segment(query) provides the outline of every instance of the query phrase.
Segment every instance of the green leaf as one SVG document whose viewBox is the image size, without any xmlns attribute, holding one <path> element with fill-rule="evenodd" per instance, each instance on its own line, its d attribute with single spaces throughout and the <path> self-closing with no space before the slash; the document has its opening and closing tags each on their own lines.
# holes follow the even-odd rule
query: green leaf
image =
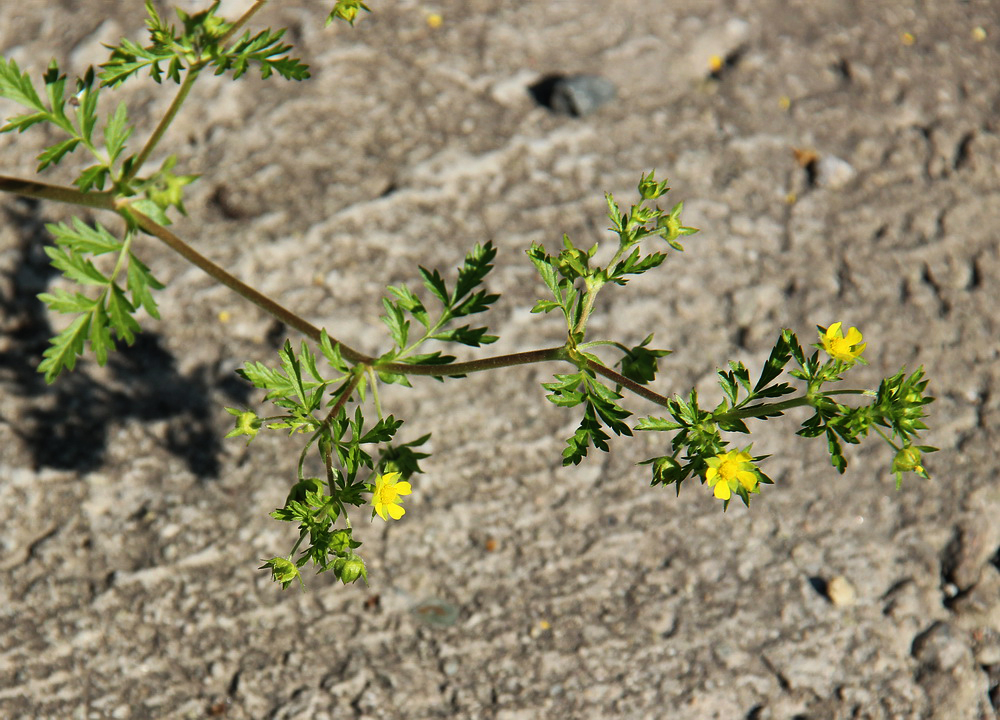
<svg viewBox="0 0 1000 720">
<path fill-rule="evenodd" d="M 623 375 L 637 383 L 645 385 L 654 380 L 658 369 L 658 359 L 670 355 L 672 351 L 660 349 L 654 349 L 645 347 L 653 340 L 653 334 L 649 334 L 639 345 L 627 350 L 620 362 Z"/>
<path fill-rule="evenodd" d="M 51 233 L 58 244 L 67 248 L 72 252 L 99 255 L 114 252 L 119 252 L 124 244 L 116 238 L 99 223 L 95 223 L 93 227 L 88 225 L 78 218 L 71 218 L 72 228 L 63 223 L 51 223 L 46 225 L 46 229 Z"/>
<path fill-rule="evenodd" d="M 107 166 L 99 164 L 86 168 L 77 178 L 74 183 L 82 192 L 86 192 L 96 187 L 97 190 L 103 190 L 106 181 L 109 173 Z"/>
<path fill-rule="evenodd" d="M 418 270 L 424 279 L 424 286 L 446 307 L 450 306 L 449 296 L 445 282 L 437 270 L 429 271 L 425 268 L 421 266 Z"/>
<path fill-rule="evenodd" d="M 48 120 L 49 116 L 47 112 L 42 113 L 34 113 L 17 116 L 8 119 L 8 123 L 0 128 L 0 133 L 16 130 L 22 132 L 35 124 Z"/>
<path fill-rule="evenodd" d="M 131 134 L 133 129 L 128 125 L 127 108 L 123 100 L 118 105 L 114 114 L 110 115 L 103 131 L 109 157 L 109 162 L 114 163 L 125 147 L 125 143 Z"/>
<path fill-rule="evenodd" d="M 392 439 L 399 427 L 403 424 L 403 420 L 396 420 L 391 414 L 385 418 L 381 419 L 369 430 L 362 436 L 358 442 L 362 444 L 388 443 Z"/>
<path fill-rule="evenodd" d="M 111 325 L 115 330 L 118 337 L 124 339 L 128 345 L 133 345 L 135 334 L 140 331 L 140 326 L 133 316 L 135 309 L 125 296 L 117 284 L 112 284 L 108 298 L 108 309 Z"/>
<path fill-rule="evenodd" d="M 574 435 L 567 440 L 567 446 L 563 452 L 563 465 L 579 464 L 588 453 L 591 444 L 598 449 L 607 452 L 609 448 L 607 442 L 611 438 L 603 430 L 596 416 L 593 405 L 588 402 L 582 422 Z"/>
<path fill-rule="evenodd" d="M 99 95 L 99 88 L 93 88 L 95 77 L 93 67 L 88 67 L 83 78 L 78 78 L 76 82 L 77 91 L 75 96 L 78 104 L 76 116 L 81 136 L 88 143 L 92 142 L 92 133 L 97 120 L 96 112 Z"/>
<path fill-rule="evenodd" d="M 38 368 L 39 372 L 44 373 L 46 383 L 51 384 L 56 379 L 63 369 L 74 370 L 77 357 L 83 353 L 84 344 L 90 330 L 92 314 L 88 312 L 80 315 L 65 329 L 50 340 L 50 347 L 43 352 L 43 359 Z"/>
<path fill-rule="evenodd" d="M 684 427 L 682 424 L 662 418 L 647 417 L 640 420 L 635 427 L 636 430 L 645 431 L 672 431 Z"/>
<path fill-rule="evenodd" d="M 38 95 L 27 73 L 22 74 L 15 60 L 7 61 L 0 57 L 0 96 L 26 107 L 33 109 L 43 119 L 48 115 L 48 111 Z M 6 131 L 13 128 L 8 124 L 2 130 Z M 33 115 L 20 117 L 35 117 Z"/>
<path fill-rule="evenodd" d="M 131 302 L 134 307 L 143 307 L 148 314 L 155 319 L 159 319 L 158 307 L 149 288 L 160 291 L 164 286 L 150 272 L 148 268 L 137 258 L 130 252 L 127 273 L 127 287 L 131 295 Z"/>
<path fill-rule="evenodd" d="M 35 172 L 41 172 L 51 165 L 58 164 L 65 155 L 75 150 L 81 141 L 78 137 L 74 137 L 62 141 L 47 148 L 35 158 L 40 162 Z"/>
<path fill-rule="evenodd" d="M 399 445 L 390 445 L 382 451 L 378 466 L 385 472 L 397 471 L 401 473 L 404 479 L 409 480 L 412 475 L 423 472 L 419 466 L 419 460 L 429 457 L 430 453 L 416 452 L 414 448 L 424 445 L 432 435 L 428 433 L 413 441 Z"/>
<path fill-rule="evenodd" d="M 765 364 L 760 377 L 754 388 L 754 392 L 758 392 L 768 385 L 782 373 L 792 354 L 792 347 L 798 347 L 798 341 L 792 330 L 784 329 L 780 335 Z"/>
<path fill-rule="evenodd" d="M 110 330 L 108 326 L 108 317 L 106 311 L 101 305 L 97 305 L 92 313 L 89 331 L 89 341 L 91 349 L 99 365 L 103 367 L 106 363 L 109 351 L 113 351 L 116 346 L 110 334 Z"/>
<path fill-rule="evenodd" d="M 558 406 L 565 407 L 572 407 L 581 404 L 585 397 L 585 391 L 580 389 L 584 381 L 582 372 L 572 374 L 555 374 L 556 382 L 542 383 L 543 388 L 551 392 L 546 396 L 549 401 Z"/>
<path fill-rule="evenodd" d="M 66 277 L 82 284 L 105 286 L 109 284 L 109 279 L 96 269 L 91 261 L 82 258 L 74 252 L 67 252 L 58 246 L 45 246 L 44 250 L 51 260 L 54 267 L 62 272 Z"/>
<path fill-rule="evenodd" d="M 538 300 L 530 312 L 535 313 L 547 313 L 554 309 L 560 309 L 562 306 L 557 302 L 549 300 Z"/>
<path fill-rule="evenodd" d="M 426 328 L 430 328 L 430 322 L 425 308 L 422 302 L 405 286 L 388 286 L 388 290 L 398 299 L 397 307 L 409 313 L 416 319 Z"/>
<path fill-rule="evenodd" d="M 407 348 L 407 343 L 409 328 L 409 321 L 405 319 L 402 309 L 395 303 L 386 298 L 383 298 L 383 305 L 386 310 L 386 314 L 380 317 L 382 321 L 389 329 L 392 337 L 397 347 L 401 350 Z"/>
<path fill-rule="evenodd" d="M 455 306 L 470 292 L 483 281 L 493 267 L 492 262 L 496 255 L 496 250 L 492 243 L 488 241 L 484 246 L 476 244 L 466 257 L 463 266 L 459 271 L 455 292 L 450 305 Z M 485 304 L 481 309 L 470 309 L 459 314 L 465 315 L 484 310 L 486 305 L 488 305 L 497 299 L 496 295 L 488 296 L 483 292 L 476 294 L 484 297 L 472 305 Z"/>
<path fill-rule="evenodd" d="M 74 313 L 90 312 L 96 304 L 96 300 L 91 299 L 78 292 L 72 294 L 60 288 L 55 288 L 53 294 L 45 293 L 41 293 L 36 297 L 43 302 L 54 312 L 69 314 Z"/>
<path fill-rule="evenodd" d="M 489 344 L 497 341 L 499 337 L 486 334 L 488 327 L 471 328 L 468 325 L 437 333 L 430 336 L 430 339 L 449 342 L 454 342 L 474 347 L 478 347 L 485 344 Z"/>
<path fill-rule="evenodd" d="M 282 29 L 273 33 L 269 30 L 261 31 L 251 39 L 249 31 L 230 49 L 218 55 L 213 62 L 216 68 L 216 75 L 220 75 L 228 70 L 233 69 L 233 79 L 237 79 L 246 72 L 251 62 L 259 64 L 262 79 L 267 79 L 274 71 L 286 79 L 303 80 L 310 77 L 308 66 L 296 58 L 290 58 L 286 54 L 292 47 L 279 42 L 286 30 Z"/>
<path fill-rule="evenodd" d="M 321 330 L 320 341 L 320 348 L 331 367 L 343 373 L 347 373 L 349 368 L 342 356 L 339 343 L 334 346 L 325 328 Z"/>
</svg>

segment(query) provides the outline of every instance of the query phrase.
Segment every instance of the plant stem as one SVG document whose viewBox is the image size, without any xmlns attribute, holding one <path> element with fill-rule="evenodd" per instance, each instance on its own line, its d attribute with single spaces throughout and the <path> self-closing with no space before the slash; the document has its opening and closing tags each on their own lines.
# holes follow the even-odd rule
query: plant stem
<svg viewBox="0 0 1000 720">
<path fill-rule="evenodd" d="M 180 238 L 146 216 L 129 207 L 127 201 L 119 201 L 118 206 L 119 212 L 132 218 L 143 230 L 159 239 L 191 263 L 219 282 L 253 303 L 282 322 L 304 334 L 315 342 L 319 342 L 321 333 L 320 329 L 255 289 L 244 283 L 198 252 Z M 376 359 L 359 352 L 332 337 L 329 339 L 333 345 L 338 346 L 343 357 L 353 363 L 371 365 Z"/>
<path fill-rule="evenodd" d="M 120 179 L 120 184 L 125 187 L 137 174 L 149 157 L 174 119 L 198 77 L 201 67 L 197 66 L 188 69 L 183 81 L 169 108 L 159 122 L 132 165 L 128 173 Z"/>
<path fill-rule="evenodd" d="M 115 198 L 113 192 L 108 191 L 100 192 L 82 192 L 70 187 L 53 185 L 40 182 L 5 176 L 0 176 L 0 191 L 23 196 L 49 200 L 99 209 L 115 210 Z"/>
<path fill-rule="evenodd" d="M 140 152 L 127 175 L 121 178 L 121 184 L 126 185 L 134 178 L 145 163 L 178 113 L 194 84 L 201 70 L 209 61 L 203 60 L 189 67 L 182 83 L 170 106 L 157 125 L 153 132 Z M 224 42 L 234 35 L 258 11 L 266 4 L 266 0 L 257 0 L 253 6 L 244 13 L 220 39 L 220 42 Z"/>
<path fill-rule="evenodd" d="M 220 44 L 226 42 L 246 24 L 254 14 L 256 14 L 267 2 L 267 0 L 256 0 L 253 6 L 246 11 L 238 20 L 234 22 L 227 32 L 220 38 Z"/>
<path fill-rule="evenodd" d="M 634 393 L 660 406 L 667 407 L 669 400 L 665 397 L 611 369 L 599 363 L 588 358 L 586 362 L 588 368 L 601 375 L 628 389 Z"/>
</svg>

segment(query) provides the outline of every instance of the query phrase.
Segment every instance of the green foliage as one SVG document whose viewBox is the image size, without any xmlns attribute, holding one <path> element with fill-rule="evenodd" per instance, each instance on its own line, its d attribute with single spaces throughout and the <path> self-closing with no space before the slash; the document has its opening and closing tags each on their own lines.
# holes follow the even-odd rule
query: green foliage
<svg viewBox="0 0 1000 720">
<path fill-rule="evenodd" d="M 51 340 L 51 345 L 44 353 L 39 371 L 45 374 L 46 382 L 52 383 L 64 368 L 72 371 L 87 342 L 100 365 L 105 363 L 109 352 L 116 348 L 116 338 L 132 344 L 140 327 L 134 316 L 140 306 L 155 319 L 159 317 L 158 310 L 150 290 L 163 287 L 129 249 L 135 234 L 127 231 L 125 241 L 120 241 L 98 223 L 92 227 L 74 218 L 71 226 L 61 223 L 46 226 L 57 244 L 44 248 L 53 266 L 71 281 L 97 289 L 97 297 L 90 297 L 79 292 L 74 293 L 58 288 L 51 293 L 42 293 L 38 297 L 56 312 L 76 316 L 69 326 Z M 108 275 L 98 269 L 87 256 L 96 256 L 116 254 L 115 267 Z M 123 270 L 126 276 L 124 290 L 118 282 Z"/>
<path fill-rule="evenodd" d="M 177 10 L 180 28 L 169 23 L 147 2 L 148 45 L 122 39 L 98 73 L 89 68 L 67 96 L 67 79 L 54 60 L 42 76 L 42 92 L 14 61 L 0 59 L 0 95 L 27 109 L 6 121 L 0 132 L 24 131 L 42 123 L 56 130 L 52 144 L 38 155 L 38 173 L 59 163 L 80 147 L 94 158 L 66 188 L 0 177 L 3 189 L 117 213 L 125 226 L 120 238 L 101 225 L 75 220 L 48 226 L 55 243 L 44 250 L 72 290 L 59 286 L 39 296 L 53 311 L 70 317 L 44 354 L 38 369 L 50 383 L 65 369 L 72 370 L 87 347 L 102 365 L 120 341 L 132 343 L 140 330 L 138 310 L 160 317 L 153 292 L 163 287 L 132 250 L 143 233 L 157 237 L 194 264 L 306 336 L 296 350 L 288 340 L 279 351 L 277 365 L 248 361 L 239 372 L 274 409 L 271 416 L 246 408 L 225 408 L 235 421 L 227 437 L 253 440 L 262 432 L 283 431 L 303 442 L 287 501 L 270 516 L 296 527 L 298 537 L 289 553 L 266 560 L 262 566 L 283 589 L 302 579 L 301 568 L 309 564 L 349 584 L 368 577 L 349 514 L 365 505 L 368 517 L 400 520 L 430 434 L 403 442 L 396 438 L 404 421 L 383 413 L 378 391 L 382 382 L 409 385 L 414 376 L 462 378 L 471 373 L 537 362 L 560 362 L 570 366 L 542 385 L 550 402 L 561 408 L 579 408 L 580 420 L 561 453 L 563 465 L 579 465 L 593 448 L 608 453 L 612 434 L 628 438 L 635 431 L 668 433 L 662 454 L 648 459 L 653 485 L 680 485 L 696 476 L 726 508 L 735 495 L 746 503 L 772 480 L 756 465 L 768 456 L 751 454 L 752 444 L 734 448 L 727 436 L 751 434 L 751 423 L 779 418 L 795 406 L 812 409 L 797 435 L 825 439 L 833 466 L 842 473 L 849 463 L 843 449 L 877 433 L 894 451 L 891 470 L 899 487 L 906 472 L 928 479 L 922 457 L 936 448 L 917 444 L 930 401 L 923 367 L 908 375 L 904 369 L 881 381 L 877 390 L 844 389 L 845 376 L 864 359 L 860 332 L 853 327 L 845 336 L 839 322 L 819 329 L 817 351 L 808 356 L 791 330 L 783 330 L 754 382 L 750 369 L 737 360 L 718 371 L 719 399 L 703 407 L 696 392 L 664 398 L 653 387 L 668 350 L 652 348 L 652 333 L 636 344 L 588 337 L 588 323 L 603 287 L 625 288 L 631 278 L 658 268 L 696 229 L 683 225 L 681 201 L 664 210 L 657 204 L 671 189 L 652 172 L 640 176 L 637 202 L 624 211 L 611 194 L 606 194 L 610 230 L 617 242 L 613 256 L 603 267 L 597 261 L 598 244 L 581 249 L 566 235 L 554 256 L 537 242 L 526 251 L 548 294 L 534 303 L 533 312 L 562 318 L 567 334 L 559 347 L 459 361 L 439 348 L 451 344 L 478 351 L 498 340 L 485 325 L 467 320 L 489 310 L 500 297 L 484 287 L 498 252 L 491 242 L 471 248 L 450 284 L 439 271 L 417 267 L 423 289 L 391 284 L 382 302 L 388 349 L 374 357 L 358 352 L 239 281 L 166 230 L 173 212 L 185 213 L 184 192 L 198 176 L 177 171 L 177 156 L 169 155 L 153 171 L 143 169 L 204 69 L 238 78 L 255 68 L 263 78 L 308 79 L 308 67 L 290 55 L 283 30 L 251 32 L 243 29 L 263 3 L 256 3 L 234 22 L 217 15 L 218 1 L 196 14 Z M 135 130 L 121 101 L 100 122 L 99 96 L 142 74 L 180 84 L 173 101 L 138 153 L 127 152 Z M 369 7 L 358 0 L 336 0 L 325 20 L 352 23 Z M 660 406 L 665 416 L 646 416 L 631 424 L 627 401 L 633 394 Z"/>
<path fill-rule="evenodd" d="M 464 264 L 458 271 L 454 290 L 449 292 L 445 281 L 438 270 L 419 269 L 425 289 L 440 307 L 432 314 L 421 299 L 405 285 L 387 287 L 394 299 L 382 298 L 383 306 L 386 312 L 381 318 L 388 328 L 395 347 L 381 356 L 380 361 L 387 363 L 402 363 L 412 365 L 446 365 L 454 362 L 455 357 L 443 354 L 439 351 L 417 354 L 416 350 L 429 340 L 478 347 L 496 342 L 497 336 L 487 334 L 488 327 L 473 327 L 466 325 L 451 327 L 454 321 L 486 311 L 500 297 L 480 287 L 493 266 L 496 250 L 490 241 L 483 246 L 477 245 L 467 254 Z M 380 376 L 384 381 L 410 385 L 404 373 L 381 371 Z M 410 343 L 411 318 L 424 329 L 419 337 Z M 443 375 L 434 375 L 438 379 L 443 379 Z"/>
<path fill-rule="evenodd" d="M 276 72 L 286 79 L 303 80 L 310 77 L 307 64 L 286 55 L 291 46 L 280 43 L 285 31 L 264 30 L 252 36 L 247 32 L 232 44 L 228 43 L 233 25 L 215 14 L 219 6 L 219 1 L 203 12 L 188 14 L 177 8 L 177 14 L 184 27 L 180 33 L 158 14 L 152 3 L 146 0 L 147 24 L 152 44 L 144 47 L 124 38 L 111 49 L 111 55 L 99 76 L 103 86 L 117 86 L 145 69 L 156 83 L 161 83 L 164 76 L 178 84 L 186 72 L 198 72 L 205 67 L 213 67 L 217 76 L 231 71 L 234 79 L 240 78 L 252 65 L 258 66 L 262 78 L 266 79 Z"/>
</svg>

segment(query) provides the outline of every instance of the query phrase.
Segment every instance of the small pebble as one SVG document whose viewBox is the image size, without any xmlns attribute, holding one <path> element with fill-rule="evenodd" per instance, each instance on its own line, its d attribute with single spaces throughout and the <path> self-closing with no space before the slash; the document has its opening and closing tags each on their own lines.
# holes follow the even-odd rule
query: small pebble
<svg viewBox="0 0 1000 720">
<path fill-rule="evenodd" d="M 582 117 L 590 114 L 616 97 L 617 90 L 612 82 L 600 76 L 579 74 L 566 76 L 556 75 L 546 77 L 533 85 L 529 89 L 536 102 L 556 113 L 576 117 Z"/>
<path fill-rule="evenodd" d="M 856 170 L 847 162 L 835 156 L 822 156 L 816 164 L 816 184 L 821 187 L 832 189 L 840 189 L 849 183 L 856 176 Z"/>
<path fill-rule="evenodd" d="M 839 607 L 844 607 L 854 605 L 857 598 L 857 594 L 855 589 L 851 583 L 843 576 L 834 576 L 827 584 L 826 592 L 829 599 L 832 604 Z"/>
</svg>

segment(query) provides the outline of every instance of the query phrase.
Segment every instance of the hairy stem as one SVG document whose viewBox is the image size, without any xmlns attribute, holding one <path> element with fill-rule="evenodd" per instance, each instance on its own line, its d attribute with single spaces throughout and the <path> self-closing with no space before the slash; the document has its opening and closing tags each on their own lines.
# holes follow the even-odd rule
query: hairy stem
<svg viewBox="0 0 1000 720">
<path fill-rule="evenodd" d="M 82 192 L 70 187 L 53 185 L 40 182 L 5 176 L 0 176 L 0 192 L 4 192 L 23 196 L 49 200 L 99 209 L 115 210 L 115 198 L 113 193 L 109 191 L 101 192 Z"/>
<path fill-rule="evenodd" d="M 636 394 L 658 405 L 665 407 L 668 405 L 669 399 L 605 366 L 588 358 L 586 362 L 588 368 Z"/>
<path fill-rule="evenodd" d="M 197 78 L 201 67 L 189 68 L 173 101 L 142 149 L 127 174 L 121 178 L 121 184 L 126 185 L 134 178 L 145 163 L 178 113 Z"/>
<path fill-rule="evenodd" d="M 191 263 L 219 282 L 256 305 L 285 324 L 297 330 L 318 343 L 320 340 L 321 330 L 298 315 L 241 281 L 221 267 L 198 252 L 180 238 L 146 216 L 128 207 L 128 202 L 120 201 L 118 211 L 132 218 L 143 230 L 159 239 Z M 339 349 L 344 358 L 351 362 L 369 365 L 374 363 L 376 359 L 359 352 L 332 337 L 330 342 Z"/>
</svg>

